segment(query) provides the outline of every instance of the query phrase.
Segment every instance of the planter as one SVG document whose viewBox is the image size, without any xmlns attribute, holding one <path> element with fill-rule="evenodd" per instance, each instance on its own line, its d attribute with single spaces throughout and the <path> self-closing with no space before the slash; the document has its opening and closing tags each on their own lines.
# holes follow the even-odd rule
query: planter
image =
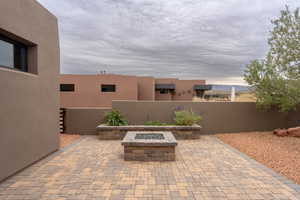
<svg viewBox="0 0 300 200">
<path fill-rule="evenodd" d="M 99 139 L 104 140 L 122 140 L 125 136 L 128 131 L 168 131 L 172 132 L 176 139 L 197 139 L 201 136 L 200 135 L 201 126 L 197 125 L 189 126 L 150 126 L 140 125 L 118 126 L 114 126 L 100 125 L 96 128 L 98 135 Z"/>
</svg>

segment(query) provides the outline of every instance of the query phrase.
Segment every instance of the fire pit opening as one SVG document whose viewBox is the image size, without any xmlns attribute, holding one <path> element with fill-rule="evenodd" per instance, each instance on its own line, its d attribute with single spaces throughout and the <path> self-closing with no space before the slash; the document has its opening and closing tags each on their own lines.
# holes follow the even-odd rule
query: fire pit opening
<svg viewBox="0 0 300 200">
<path fill-rule="evenodd" d="M 163 134 L 159 134 L 155 133 L 151 134 L 139 134 L 139 133 L 135 135 L 135 139 L 139 139 L 150 140 L 163 140 L 164 138 Z"/>
</svg>

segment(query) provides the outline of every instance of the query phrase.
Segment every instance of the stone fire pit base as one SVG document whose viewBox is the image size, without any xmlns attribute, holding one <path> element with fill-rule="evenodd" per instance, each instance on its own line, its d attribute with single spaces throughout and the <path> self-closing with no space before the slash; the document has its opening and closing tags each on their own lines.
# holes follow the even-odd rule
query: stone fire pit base
<svg viewBox="0 0 300 200">
<path fill-rule="evenodd" d="M 174 161 L 175 159 L 175 147 L 154 147 L 156 146 L 150 147 L 152 146 L 146 147 L 139 147 L 125 146 L 124 149 L 124 160 L 129 161 Z"/>
<path fill-rule="evenodd" d="M 129 161 L 174 161 L 176 157 L 175 154 L 175 149 L 177 142 L 175 138 L 171 132 L 135 132 L 131 131 L 133 132 L 128 132 L 122 142 L 122 144 L 124 147 L 124 160 Z"/>
</svg>

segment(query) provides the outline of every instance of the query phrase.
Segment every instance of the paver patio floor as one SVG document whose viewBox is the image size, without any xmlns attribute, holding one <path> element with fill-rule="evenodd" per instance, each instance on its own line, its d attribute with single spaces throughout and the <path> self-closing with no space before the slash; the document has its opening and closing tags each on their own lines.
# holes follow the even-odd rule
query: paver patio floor
<svg viewBox="0 0 300 200">
<path fill-rule="evenodd" d="M 202 199 L 300 199 L 300 191 L 299 186 L 236 151 L 221 142 L 213 136 L 203 136 L 198 140 L 192 140 L 180 141 L 176 151 L 177 160 L 173 162 L 146 162 L 124 161 L 122 157 L 123 151 L 120 141 L 99 141 L 95 136 L 87 136 L 81 138 L 78 142 L 50 156 L 8 179 L 0 184 L 0 200 L 13 200 L 22 199 L 53 200 L 70 200 L 85 199 L 89 200 L 114 199 Z"/>
</svg>

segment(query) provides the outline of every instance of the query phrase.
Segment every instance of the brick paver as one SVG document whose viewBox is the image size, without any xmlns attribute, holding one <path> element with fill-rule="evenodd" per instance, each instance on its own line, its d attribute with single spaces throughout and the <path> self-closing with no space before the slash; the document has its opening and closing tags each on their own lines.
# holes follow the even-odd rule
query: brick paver
<svg viewBox="0 0 300 200">
<path fill-rule="evenodd" d="M 123 151 L 120 141 L 99 141 L 96 137 L 87 136 L 81 138 L 78 142 L 35 164 L 0 184 L 0 200 L 34 199 L 39 200 L 74 200 L 129 199 L 155 199 L 159 200 L 168 199 L 215 199 L 251 199 L 255 200 L 262 199 L 300 199 L 300 187 L 292 182 L 256 162 L 221 142 L 213 136 L 203 136 L 198 140 L 190 140 L 180 141 L 176 151 L 177 160 L 168 162 L 149 162 L 123 161 Z"/>
</svg>

